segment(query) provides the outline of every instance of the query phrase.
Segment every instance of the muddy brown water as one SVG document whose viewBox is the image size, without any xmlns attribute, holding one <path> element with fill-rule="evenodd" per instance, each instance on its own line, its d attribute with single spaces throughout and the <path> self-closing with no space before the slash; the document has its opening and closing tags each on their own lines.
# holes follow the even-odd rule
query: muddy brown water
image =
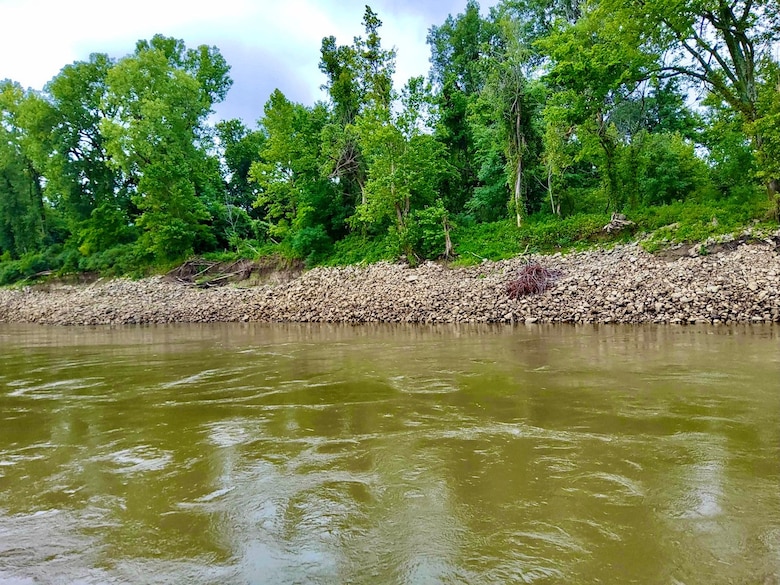
<svg viewBox="0 0 780 585">
<path fill-rule="evenodd" d="M 776 327 L 438 327 L 223 324 L 104 328 L 0 326 L 0 585 L 49 583 L 340 584 L 538 583 L 763 584 L 780 582 L 780 329 Z"/>
</svg>

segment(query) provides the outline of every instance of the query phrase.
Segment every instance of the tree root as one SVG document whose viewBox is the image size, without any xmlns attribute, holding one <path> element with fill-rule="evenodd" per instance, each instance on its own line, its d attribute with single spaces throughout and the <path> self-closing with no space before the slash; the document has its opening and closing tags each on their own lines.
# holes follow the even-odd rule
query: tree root
<svg viewBox="0 0 780 585">
<path fill-rule="evenodd" d="M 546 268 L 535 262 L 531 262 L 519 270 L 515 278 L 506 284 L 506 292 L 509 297 L 514 299 L 531 294 L 539 294 L 544 292 L 550 288 L 553 284 L 563 273 L 559 270 Z"/>
</svg>

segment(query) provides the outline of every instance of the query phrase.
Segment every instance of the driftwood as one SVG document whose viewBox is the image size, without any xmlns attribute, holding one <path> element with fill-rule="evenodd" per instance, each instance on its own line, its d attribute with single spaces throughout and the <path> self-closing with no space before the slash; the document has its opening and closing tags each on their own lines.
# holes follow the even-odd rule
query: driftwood
<svg viewBox="0 0 780 585">
<path fill-rule="evenodd" d="M 506 284 L 506 292 L 509 297 L 514 299 L 531 294 L 539 294 L 549 289 L 552 285 L 563 273 L 559 270 L 546 268 L 535 262 L 531 262 L 518 271 L 517 276 Z"/>
<path fill-rule="evenodd" d="M 224 263 L 209 261 L 199 258 L 188 260 L 188 261 L 169 272 L 167 276 L 171 279 L 183 284 L 200 288 L 206 288 L 216 286 L 221 286 L 228 283 L 247 279 L 253 271 L 255 265 L 251 260 L 243 259 L 228 263 Z"/>
<path fill-rule="evenodd" d="M 610 222 L 603 227 L 603 230 L 609 233 L 620 231 L 630 226 L 635 225 L 635 222 L 628 220 L 625 215 L 617 213 L 613 213 Z"/>
</svg>

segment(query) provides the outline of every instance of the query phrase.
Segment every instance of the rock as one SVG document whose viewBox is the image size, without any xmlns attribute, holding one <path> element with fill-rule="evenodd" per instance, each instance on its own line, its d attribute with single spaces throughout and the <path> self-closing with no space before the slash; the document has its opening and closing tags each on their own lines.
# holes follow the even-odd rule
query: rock
<svg viewBox="0 0 780 585">
<path fill-rule="evenodd" d="M 780 322 L 780 257 L 772 247 L 739 242 L 728 251 L 713 250 L 709 256 L 683 257 L 671 262 L 648 254 L 635 245 L 544 257 L 534 256 L 532 260 L 564 273 L 561 279 L 546 293 L 509 299 L 504 286 L 528 259 L 518 258 L 463 268 L 448 268 L 430 262 L 414 269 L 390 263 L 334 268 L 319 268 L 254 287 L 231 286 L 200 289 L 158 277 L 135 281 L 126 279 L 104 280 L 85 286 L 53 284 L 0 290 L 0 322 L 55 324 L 96 324 L 249 321 L 456 323 L 486 322 L 569 323 L 769 322 Z"/>
</svg>

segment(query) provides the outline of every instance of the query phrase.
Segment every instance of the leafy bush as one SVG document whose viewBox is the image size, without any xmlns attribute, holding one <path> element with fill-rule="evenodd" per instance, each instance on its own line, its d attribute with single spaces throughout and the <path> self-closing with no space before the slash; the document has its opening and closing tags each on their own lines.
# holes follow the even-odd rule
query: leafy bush
<svg viewBox="0 0 780 585">
<path fill-rule="evenodd" d="M 749 224 L 753 219 L 760 218 L 767 213 L 767 198 L 755 189 L 745 197 L 735 197 L 719 199 L 706 199 L 701 201 L 675 202 L 668 205 L 642 207 L 631 212 L 631 217 L 643 230 L 652 231 L 671 224 L 677 224 L 676 232 L 686 239 L 700 239 L 713 234 L 730 232 Z"/>
<path fill-rule="evenodd" d="M 445 221 L 447 222 L 447 211 L 440 201 L 437 205 L 414 211 L 410 216 L 407 229 L 403 235 L 402 248 L 411 252 L 420 259 L 437 259 L 445 254 L 446 248 Z"/>
<path fill-rule="evenodd" d="M 317 225 L 313 227 L 306 227 L 294 232 L 290 238 L 290 248 L 295 258 L 305 259 L 307 265 L 312 265 L 327 254 L 332 247 L 332 242 L 323 225 Z"/>
<path fill-rule="evenodd" d="M 121 244 L 100 252 L 92 254 L 81 259 L 78 267 L 81 271 L 94 272 L 109 276 L 139 275 L 142 268 L 147 262 L 137 244 Z"/>
<path fill-rule="evenodd" d="M 0 264 L 0 285 L 5 285 L 14 283 L 58 268 L 56 261 L 56 256 L 57 248 L 53 247 L 40 252 L 31 252 L 23 255 L 17 260 L 6 261 Z"/>
<path fill-rule="evenodd" d="M 518 255 L 522 250 L 518 236 L 518 230 L 510 219 L 496 222 L 476 224 L 459 221 L 452 231 L 452 238 L 456 253 L 459 257 L 459 263 L 466 264 L 477 262 L 483 258 L 491 260 L 498 260 L 512 257 Z"/>
<path fill-rule="evenodd" d="M 652 134 L 641 131 L 626 148 L 622 149 L 619 165 L 619 172 L 625 198 L 633 207 L 666 204 L 685 199 L 709 185 L 708 170 L 703 160 L 696 156 L 693 145 L 677 134 Z"/>
<path fill-rule="evenodd" d="M 498 260 L 516 256 L 527 249 L 536 252 L 546 252 L 568 248 L 601 238 L 603 233 L 602 228 L 609 220 L 609 214 L 579 214 L 564 218 L 543 214 L 536 214 L 527 218 L 521 228 L 517 228 L 513 221 L 508 220 L 486 224 L 475 224 L 458 227 L 453 233 L 456 253 L 460 256 L 458 262 L 462 264 L 474 263 L 484 258 L 491 260 Z"/>
<path fill-rule="evenodd" d="M 505 179 L 502 174 L 500 183 L 498 181 L 485 185 L 477 186 L 474 190 L 472 198 L 467 201 L 464 209 L 476 219 L 483 221 L 494 222 L 506 215 L 508 198 L 508 190 Z"/>
<path fill-rule="evenodd" d="M 337 266 L 361 263 L 372 263 L 387 260 L 393 260 L 398 257 L 394 252 L 394 247 L 389 236 L 371 239 L 357 233 L 353 233 L 338 241 L 334 244 L 330 255 L 322 260 L 321 264 Z"/>
<path fill-rule="evenodd" d="M 609 214 L 578 214 L 564 218 L 549 215 L 530 217 L 519 231 L 520 241 L 537 251 L 550 251 L 556 249 L 564 249 L 589 240 L 601 235 L 603 226 L 609 221 Z"/>
</svg>

